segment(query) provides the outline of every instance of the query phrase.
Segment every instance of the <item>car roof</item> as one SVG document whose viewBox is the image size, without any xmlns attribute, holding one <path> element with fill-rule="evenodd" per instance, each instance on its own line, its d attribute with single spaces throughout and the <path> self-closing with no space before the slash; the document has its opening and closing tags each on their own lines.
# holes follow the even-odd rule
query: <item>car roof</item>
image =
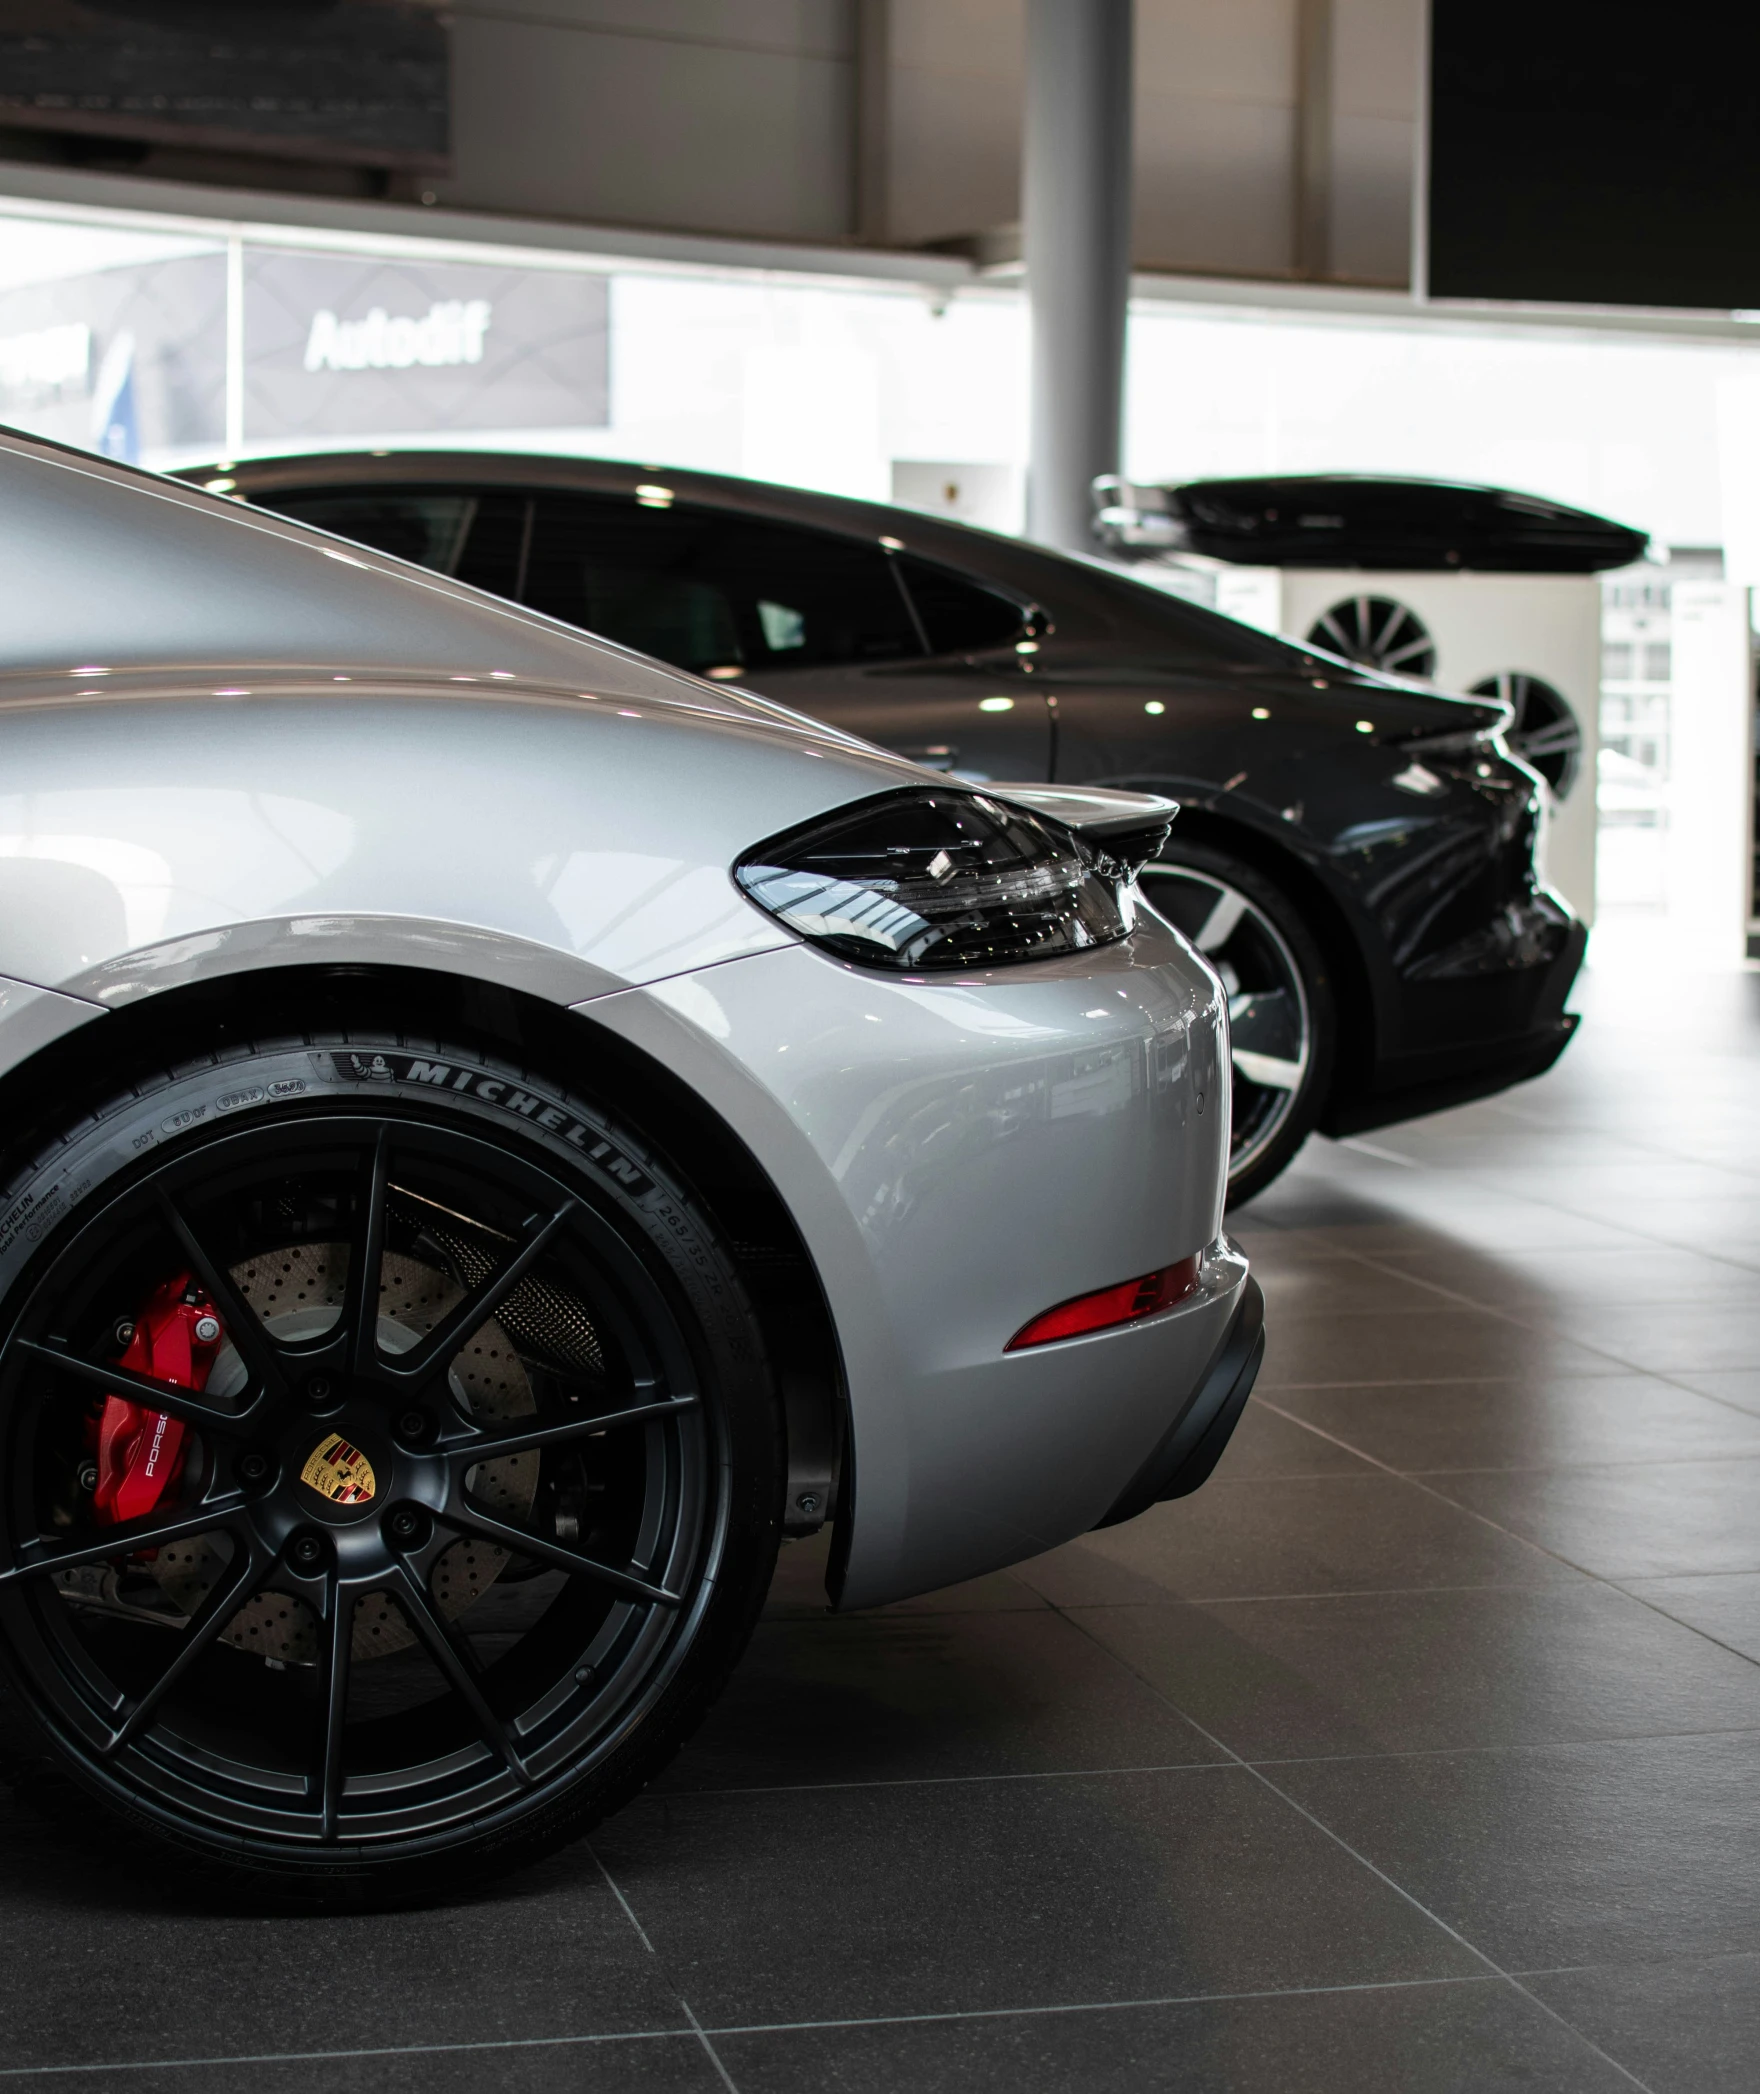
<svg viewBox="0 0 1760 2094">
<path fill-rule="evenodd" d="M 1004 534 L 887 504 L 753 479 L 628 461 L 550 453 L 501 452 L 475 449 L 327 451 L 240 460 L 223 465 L 183 468 L 178 477 L 207 486 L 255 499 L 266 493 L 338 486 L 471 483 L 520 489 L 600 492 L 635 497 L 639 488 L 663 488 L 675 501 L 735 510 L 750 516 L 889 541 L 895 548 L 982 572 L 1031 593 L 1029 582 L 1064 570 L 1079 575 L 1081 564 L 1054 551 Z"/>
</svg>

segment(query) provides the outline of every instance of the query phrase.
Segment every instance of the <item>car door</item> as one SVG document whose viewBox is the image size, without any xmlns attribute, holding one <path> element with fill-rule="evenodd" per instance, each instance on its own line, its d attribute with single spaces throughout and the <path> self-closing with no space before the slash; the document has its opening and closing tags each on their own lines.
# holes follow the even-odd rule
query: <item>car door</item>
<svg viewBox="0 0 1760 2094">
<path fill-rule="evenodd" d="M 528 605 L 716 680 L 732 681 L 936 768 L 975 778 L 1043 779 L 1049 765 L 1049 713 L 1013 645 L 1022 632 L 1025 607 L 871 539 L 719 508 L 642 495 L 565 493 L 536 497 L 521 596 Z"/>
</svg>

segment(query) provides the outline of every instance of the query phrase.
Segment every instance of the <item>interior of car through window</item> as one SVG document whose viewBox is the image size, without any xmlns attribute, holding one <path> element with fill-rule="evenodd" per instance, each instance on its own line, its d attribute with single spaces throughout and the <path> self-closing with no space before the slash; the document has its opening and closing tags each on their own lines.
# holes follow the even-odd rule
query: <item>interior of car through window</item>
<svg viewBox="0 0 1760 2094">
<path fill-rule="evenodd" d="M 462 488 L 392 488 L 364 490 L 297 489 L 264 498 L 260 506 L 499 595 L 518 596 L 529 542 L 532 502 L 523 494 Z"/>
<path fill-rule="evenodd" d="M 475 519 L 478 498 L 462 490 L 375 490 L 365 491 L 303 490 L 280 496 L 265 504 L 295 519 L 448 575 L 453 574 Z"/>
<path fill-rule="evenodd" d="M 655 507 L 612 496 L 539 496 L 523 599 L 529 606 L 702 673 L 833 665 L 921 654 L 924 646 L 880 548 L 859 541 L 693 505 Z"/>
</svg>

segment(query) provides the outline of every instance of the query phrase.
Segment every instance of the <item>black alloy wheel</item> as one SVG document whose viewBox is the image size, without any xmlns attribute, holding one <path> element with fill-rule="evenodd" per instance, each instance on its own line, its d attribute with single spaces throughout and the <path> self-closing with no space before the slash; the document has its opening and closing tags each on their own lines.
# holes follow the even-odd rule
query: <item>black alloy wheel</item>
<svg viewBox="0 0 1760 2094">
<path fill-rule="evenodd" d="M 1383 673 L 1422 679 L 1432 676 L 1437 652 L 1428 630 L 1413 611 L 1393 599 L 1361 594 L 1336 603 L 1315 622 L 1306 635 L 1309 643 Z"/>
<path fill-rule="evenodd" d="M 0 1635 L 8 1770 L 50 1802 L 93 1800 L 158 1858 L 314 1905 L 388 1903 L 428 1895 L 549 1850 L 621 1803 L 673 1753 L 742 1649 L 774 1561 L 781 1482 L 777 1419 L 752 1315 L 712 1228 L 627 1130 L 544 1079 L 431 1043 L 418 1055 L 383 1037 L 344 1052 L 269 1046 L 118 1103 L 73 1130 L 35 1184 L 96 1178 L 8 1289 L 0 1362 Z M 188 1367 L 137 1371 L 142 1343 Z M 195 1129 L 161 1145 L 144 1137 L 193 1117 Z"/>
<path fill-rule="evenodd" d="M 1580 771 L 1583 739 L 1580 723 L 1565 697 L 1542 678 L 1517 671 L 1507 671 L 1482 679 L 1470 687 L 1470 695 L 1498 698 L 1512 706 L 1512 718 L 1503 738 L 1511 752 L 1541 774 L 1560 801 L 1570 794 Z"/>
<path fill-rule="evenodd" d="M 1228 996 L 1232 1066 L 1229 1206 L 1235 1208 L 1265 1188 L 1291 1161 L 1314 1124 L 1330 1082 L 1335 1028 L 1330 980 L 1324 960 L 1302 921 L 1279 890 L 1256 869 L 1221 852 L 1181 842 L 1142 872 L 1142 890 L 1149 905 L 1183 934 L 1219 974 Z"/>
</svg>

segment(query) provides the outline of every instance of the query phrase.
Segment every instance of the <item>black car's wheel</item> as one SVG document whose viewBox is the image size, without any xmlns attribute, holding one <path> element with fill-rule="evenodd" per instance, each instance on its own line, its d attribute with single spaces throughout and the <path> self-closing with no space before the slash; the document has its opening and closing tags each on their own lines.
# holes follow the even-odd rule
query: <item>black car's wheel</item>
<svg viewBox="0 0 1760 2094">
<path fill-rule="evenodd" d="M 390 1902 L 431 1894 L 547 1851 L 619 1805 L 672 1755 L 741 1651 L 773 1565 L 782 1485 L 778 1416 L 753 1317 L 711 1224 L 636 1135 L 552 1082 L 471 1051 L 380 1038 L 261 1045 L 153 1082 L 69 1126 L 6 1196 L 0 1280 L 0 1651 L 7 1772 L 43 1798 L 194 1871 L 311 1904 Z"/>
<path fill-rule="evenodd" d="M 1301 919 L 1276 886 L 1252 867 L 1224 853 L 1185 843 L 1169 845 L 1162 859 L 1143 870 L 1143 891 L 1151 906 L 1189 939 L 1219 973 L 1228 992 L 1233 1070 L 1229 1205 L 1238 1206 L 1265 1188 L 1290 1162 L 1314 1124 L 1330 1082 L 1335 1028 L 1331 982 L 1323 957 Z"/>
</svg>

